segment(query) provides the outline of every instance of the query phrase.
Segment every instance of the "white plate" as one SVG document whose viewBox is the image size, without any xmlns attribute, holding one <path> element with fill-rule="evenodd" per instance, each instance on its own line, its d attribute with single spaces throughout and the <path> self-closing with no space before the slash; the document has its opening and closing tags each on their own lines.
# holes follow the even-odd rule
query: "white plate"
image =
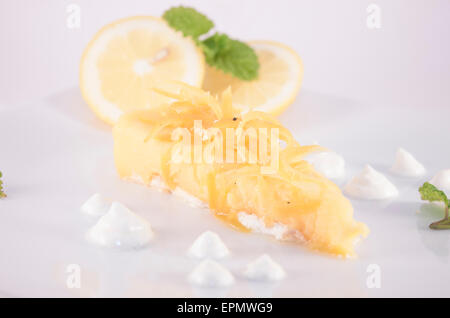
<svg viewBox="0 0 450 318">
<path fill-rule="evenodd" d="M 358 246 L 359 258 L 355 260 L 343 260 L 311 252 L 297 245 L 279 243 L 268 237 L 243 234 L 226 227 L 206 211 L 190 207 L 176 197 L 123 181 L 117 177 L 113 162 L 110 128 L 95 118 L 81 99 L 78 89 L 74 88 L 28 107 L 0 112 L 0 168 L 4 173 L 4 180 L 8 197 L 0 202 L 0 294 L 7 296 L 115 296 L 120 297 L 261 296 L 288 297 L 343 296 L 369 297 L 388 296 L 450 296 L 450 278 L 449 263 L 450 231 L 433 231 L 427 228 L 429 223 L 442 216 L 442 209 L 419 201 L 418 187 L 440 169 L 450 168 L 450 138 L 448 122 L 450 110 L 439 114 L 417 109 L 397 110 L 362 105 L 349 100 L 303 91 L 293 106 L 281 117 L 281 121 L 291 129 L 300 143 L 317 142 L 344 155 L 347 165 L 345 182 L 368 162 L 387 175 L 400 189 L 400 197 L 390 202 L 374 202 L 354 201 L 355 217 L 369 225 L 372 234 Z M 141 250 L 124 252 L 101 249 L 89 245 L 84 238 L 85 232 L 94 221 L 85 218 L 79 211 L 80 205 L 95 192 L 122 202 L 151 222 L 157 235 L 150 247 Z M 222 262 L 237 278 L 235 286 L 217 290 L 192 288 L 185 279 L 198 262 L 187 257 L 184 253 L 196 237 L 206 229 L 218 232 L 233 254 Z M 239 275 L 247 263 L 263 253 L 268 253 L 286 269 L 288 278 L 275 285 L 249 283 Z M 412 152 L 428 169 L 425 177 L 408 179 L 390 175 L 388 169 L 399 145 Z M 66 271 L 69 264 L 79 264 L 81 276 L 81 288 L 68 288 L 66 282 L 71 276 Z M 368 288 L 370 263 L 380 270 L 381 288 Z"/>
</svg>

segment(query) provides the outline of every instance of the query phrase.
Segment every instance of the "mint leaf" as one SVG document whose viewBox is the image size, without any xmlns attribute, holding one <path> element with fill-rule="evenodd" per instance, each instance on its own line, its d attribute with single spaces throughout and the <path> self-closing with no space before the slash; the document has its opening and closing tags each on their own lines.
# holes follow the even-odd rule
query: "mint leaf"
<svg viewBox="0 0 450 318">
<path fill-rule="evenodd" d="M 229 47 L 230 43 L 230 39 L 227 35 L 215 33 L 214 35 L 206 39 L 202 42 L 200 42 L 200 45 L 204 52 L 206 61 L 209 63 L 214 63 L 215 60 L 220 51 L 224 51 Z"/>
<path fill-rule="evenodd" d="M 204 15 L 192 8 L 188 7 L 178 6 L 180 7 L 175 7 L 168 10 L 163 14 L 163 19 L 166 20 L 169 25 L 176 30 L 182 32 L 184 36 L 192 36 L 196 41 L 199 36 L 208 32 L 214 27 L 214 23 Z"/>
<path fill-rule="evenodd" d="M 169 9 L 163 15 L 163 17 L 171 27 L 178 31 L 182 32 L 184 36 L 190 36 L 202 50 L 205 56 L 205 60 L 210 66 L 215 67 L 242 80 L 249 81 L 258 78 L 259 64 L 258 58 L 254 50 L 248 44 L 230 38 L 225 34 L 216 33 L 201 42 L 198 36 L 208 33 L 214 26 L 213 22 L 204 15 L 192 8 L 180 6 Z"/>
<path fill-rule="evenodd" d="M 251 47 L 245 43 L 236 40 L 230 39 L 227 35 L 216 33 L 202 42 L 204 48 L 206 61 L 210 65 L 243 80 L 249 81 L 257 78 L 259 69 L 259 64 L 257 55 Z"/>
<path fill-rule="evenodd" d="M 432 202 L 444 202 L 447 207 L 449 206 L 449 202 L 447 197 L 445 193 L 436 188 L 435 186 L 428 182 L 425 182 L 422 187 L 419 188 L 419 192 L 421 195 L 421 199 L 424 200 Z"/>
<path fill-rule="evenodd" d="M 419 192 L 422 200 L 426 200 L 432 202 L 443 202 L 445 205 L 445 215 L 443 219 L 439 221 L 433 223 L 428 226 L 432 229 L 450 229 L 449 206 L 449 201 L 445 193 L 437 188 L 429 182 L 425 182 L 422 187 L 419 188 Z"/>
<path fill-rule="evenodd" d="M 2 173 L 0 170 L 0 198 L 6 197 L 6 193 L 5 195 L 3 188 L 3 183 L 1 179 L 2 177 Z"/>
</svg>

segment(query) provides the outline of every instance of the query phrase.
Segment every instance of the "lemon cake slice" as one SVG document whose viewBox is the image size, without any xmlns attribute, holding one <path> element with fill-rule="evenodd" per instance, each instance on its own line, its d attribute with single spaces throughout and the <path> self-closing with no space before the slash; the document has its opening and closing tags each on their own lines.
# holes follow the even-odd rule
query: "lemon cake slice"
<svg viewBox="0 0 450 318">
<path fill-rule="evenodd" d="M 171 191 L 179 189 L 206 203 L 213 214 L 229 225 L 244 232 L 250 232 L 252 222 L 244 221 L 243 215 L 252 217 L 260 222 L 259 227 L 283 229 L 272 231 L 278 239 L 299 241 L 310 249 L 346 257 L 355 255 L 355 244 L 359 237 L 368 235 L 368 226 L 353 219 L 353 207 L 335 184 L 314 170 L 313 166 L 302 158 L 309 153 L 323 149 L 318 145 L 303 146 L 296 142 L 290 132 L 271 115 L 254 110 L 242 115 L 231 104 L 231 90 L 226 90 L 218 99 L 198 88 L 175 82 L 153 86 L 154 91 L 173 99 L 171 103 L 147 110 L 134 111 L 123 115 L 113 128 L 115 165 L 121 178 L 139 180 L 146 185 L 152 184 L 152 179 L 160 177 Z M 253 146 L 252 132 L 257 132 L 256 149 Z"/>
</svg>

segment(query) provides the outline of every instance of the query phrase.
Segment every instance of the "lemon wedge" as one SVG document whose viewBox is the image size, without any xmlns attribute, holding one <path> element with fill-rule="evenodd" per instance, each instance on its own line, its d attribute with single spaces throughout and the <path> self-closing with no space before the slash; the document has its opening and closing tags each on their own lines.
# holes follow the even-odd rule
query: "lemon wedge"
<svg viewBox="0 0 450 318">
<path fill-rule="evenodd" d="M 119 20 L 102 28 L 89 43 L 83 54 L 80 65 L 80 87 L 83 97 L 95 113 L 103 120 L 110 124 L 114 124 L 123 113 L 134 110 L 149 109 L 167 102 L 168 98 L 156 93 L 150 89 L 155 83 L 161 80 L 178 80 L 194 86 L 201 87 L 204 74 L 204 58 L 202 53 L 196 46 L 192 40 L 173 30 L 162 19 L 148 16 L 140 16 Z"/>
<path fill-rule="evenodd" d="M 255 51 L 259 59 L 260 65 L 259 75 L 257 79 L 252 81 L 243 81 L 210 66 L 206 66 L 205 73 L 205 78 L 203 82 L 203 88 L 213 94 L 219 94 L 229 86 L 231 87 L 233 95 L 233 106 L 238 108 L 243 112 L 254 110 L 264 111 L 273 115 L 279 115 L 293 102 L 301 86 L 303 75 L 303 67 L 301 59 L 294 50 L 283 44 L 270 41 L 253 41 L 248 43 Z"/>
</svg>

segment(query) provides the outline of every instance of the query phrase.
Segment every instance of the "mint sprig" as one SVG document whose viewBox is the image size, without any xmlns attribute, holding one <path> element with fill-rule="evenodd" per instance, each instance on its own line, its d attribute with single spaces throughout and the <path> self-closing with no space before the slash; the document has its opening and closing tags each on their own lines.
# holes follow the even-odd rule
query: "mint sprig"
<svg viewBox="0 0 450 318">
<path fill-rule="evenodd" d="M 419 192 L 422 200 L 433 202 L 443 202 L 445 206 L 445 214 L 443 219 L 436 222 L 430 224 L 430 229 L 450 229 L 449 207 L 449 201 L 445 193 L 437 188 L 429 182 L 425 182 L 422 187 L 419 188 Z"/>
<path fill-rule="evenodd" d="M 176 30 L 182 32 L 184 36 L 190 36 L 204 53 L 206 62 L 211 66 L 230 74 L 242 80 L 249 81 L 257 79 L 259 71 L 259 63 L 258 58 L 255 52 L 250 46 L 243 42 L 231 38 L 225 34 L 220 33 L 216 33 L 200 41 L 200 36 L 204 35 L 210 31 L 214 27 L 214 23 L 204 15 L 192 8 L 180 6 L 169 9 L 163 15 L 163 17 L 169 25 Z"/>
<path fill-rule="evenodd" d="M 163 18 L 168 22 L 171 27 L 177 30 L 182 32 L 184 36 L 190 36 L 196 39 L 201 35 L 205 34 L 211 30 L 214 26 L 214 23 L 204 15 L 200 13 L 193 8 L 180 6 L 181 7 L 175 7 L 168 10 L 163 14 Z"/>
<path fill-rule="evenodd" d="M 1 180 L 2 176 L 2 172 L 0 170 L 0 198 L 6 197 L 6 194 L 4 193 L 3 186 L 3 181 Z"/>
</svg>

